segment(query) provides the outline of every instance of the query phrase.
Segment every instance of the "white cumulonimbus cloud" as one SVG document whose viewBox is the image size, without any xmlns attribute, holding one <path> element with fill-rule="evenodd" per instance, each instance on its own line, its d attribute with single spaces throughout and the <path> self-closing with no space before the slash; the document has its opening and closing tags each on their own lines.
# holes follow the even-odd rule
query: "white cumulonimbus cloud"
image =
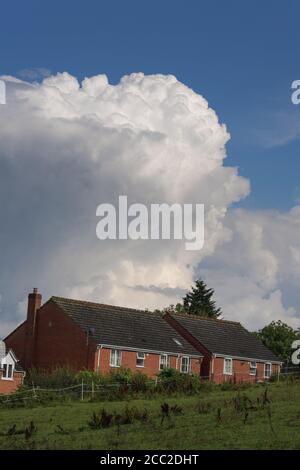
<svg viewBox="0 0 300 470">
<path fill-rule="evenodd" d="M 195 273 L 200 272 L 213 281 L 226 317 L 238 317 L 248 323 L 249 317 L 256 318 L 261 309 L 281 309 L 282 317 L 294 315 L 294 311 L 284 307 L 279 272 L 281 268 L 277 255 L 278 246 L 265 248 L 261 233 L 264 214 L 259 217 L 256 228 L 250 223 L 255 214 L 239 213 L 228 210 L 233 202 L 237 202 L 249 193 L 249 182 L 237 174 L 237 169 L 223 166 L 229 134 L 205 99 L 181 83 L 173 76 L 134 74 L 123 77 L 118 85 L 110 85 L 105 74 L 87 78 L 81 83 L 67 72 L 45 78 L 42 83 L 28 83 L 6 75 L 7 104 L 1 107 L 0 120 L 0 213 L 2 224 L 0 235 L 1 256 L 0 291 L 2 295 L 0 337 L 23 317 L 26 293 L 34 285 L 38 285 L 45 297 L 55 294 L 117 304 L 148 308 L 162 307 L 178 300 L 193 281 Z M 112 241 L 99 241 L 96 237 L 96 207 L 102 203 L 118 204 L 118 195 L 127 195 L 129 203 L 204 203 L 206 209 L 204 250 L 187 252 L 182 241 Z M 226 281 L 231 289 L 240 279 L 239 255 L 244 259 L 245 279 L 257 286 L 262 283 L 261 291 L 249 292 L 249 301 L 222 288 Z M 249 233 L 241 228 L 245 222 L 250 224 L 254 235 L 251 239 L 248 258 L 244 250 Z M 222 258 L 230 248 L 235 252 L 232 264 Z M 300 247 L 292 244 L 289 251 L 296 257 Z M 255 264 L 257 249 L 261 255 Z M 290 219 L 300 217 L 289 214 Z M 231 241 L 236 235 L 238 243 Z M 250 302 L 255 293 L 255 302 Z M 266 320 L 273 316 L 267 313 Z"/>
<path fill-rule="evenodd" d="M 227 241 L 217 247 L 213 255 L 209 257 L 199 266 L 198 270 L 210 283 L 216 287 L 217 299 L 223 305 L 223 310 L 227 317 L 241 322 L 251 329 L 261 328 L 272 321 L 281 320 L 298 329 L 300 325 L 300 293 L 299 289 L 300 281 L 300 205 L 285 213 L 281 213 L 275 210 L 253 211 L 238 209 L 229 211 L 226 220 L 225 225 L 229 233 Z"/>
</svg>

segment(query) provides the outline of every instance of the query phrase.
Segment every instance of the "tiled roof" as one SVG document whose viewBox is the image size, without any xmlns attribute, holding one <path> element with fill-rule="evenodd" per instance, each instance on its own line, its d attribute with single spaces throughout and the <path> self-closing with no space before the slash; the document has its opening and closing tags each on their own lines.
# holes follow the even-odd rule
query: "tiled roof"
<svg viewBox="0 0 300 470">
<path fill-rule="evenodd" d="M 19 362 L 19 360 L 15 365 L 15 371 L 20 372 L 24 372 L 24 369 Z"/>
<path fill-rule="evenodd" d="M 183 338 L 158 314 L 140 310 L 82 301 L 69 299 L 58 297 L 53 297 L 49 300 L 54 302 L 85 331 L 88 331 L 91 336 L 98 344 L 145 350 L 178 354 L 185 354 L 197 356 L 202 356 L 199 352 Z"/>
<path fill-rule="evenodd" d="M 248 359 L 259 359 L 265 361 L 271 361 L 280 362 L 280 359 L 277 357 L 258 340 L 254 335 L 250 333 L 238 322 L 219 320 L 193 316 L 186 314 L 172 314 L 171 316 L 208 350 L 212 353 L 226 356 L 237 357 Z"/>
</svg>

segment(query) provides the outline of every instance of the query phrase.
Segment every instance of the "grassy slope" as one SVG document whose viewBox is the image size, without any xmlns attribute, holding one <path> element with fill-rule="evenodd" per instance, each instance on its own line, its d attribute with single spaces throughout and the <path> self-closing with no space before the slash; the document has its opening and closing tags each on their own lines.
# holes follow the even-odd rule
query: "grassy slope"
<svg viewBox="0 0 300 470">
<path fill-rule="evenodd" d="M 98 411 L 104 406 L 107 411 L 123 412 L 127 402 L 115 402 L 97 403 L 77 402 L 32 408 L 0 409 L 0 449 L 17 448 L 60 449 L 103 449 L 107 450 L 118 449 L 187 449 L 300 449 L 300 384 L 271 384 L 269 388 L 269 397 L 271 401 L 271 426 L 267 407 L 249 412 L 246 424 L 242 423 L 246 412 L 238 413 L 235 409 L 231 400 L 236 396 L 236 392 L 216 391 L 199 396 L 163 398 L 148 400 L 132 400 L 127 405 L 150 410 L 150 420 L 146 423 L 137 422 L 121 426 L 119 435 L 117 425 L 107 429 L 93 430 L 89 427 L 88 422 L 93 411 Z M 28 425 L 31 419 L 35 422 L 37 433 L 26 442 L 24 435 L 2 436 L 15 423 L 18 430 Z M 160 405 L 166 400 L 170 405 L 178 404 L 183 408 L 183 415 L 175 416 L 161 424 Z M 257 386 L 243 392 L 253 401 L 262 396 L 263 387 Z M 199 412 L 199 402 L 211 402 L 211 410 L 207 413 Z M 217 417 L 219 408 L 221 408 L 221 422 Z M 63 430 L 57 428 L 57 424 L 62 426 Z"/>
</svg>

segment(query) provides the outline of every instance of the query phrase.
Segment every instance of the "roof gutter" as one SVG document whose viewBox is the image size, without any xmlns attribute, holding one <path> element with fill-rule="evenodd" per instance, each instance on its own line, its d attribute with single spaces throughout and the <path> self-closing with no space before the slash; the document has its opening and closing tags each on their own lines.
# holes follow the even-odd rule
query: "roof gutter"
<svg viewBox="0 0 300 470">
<path fill-rule="evenodd" d="M 254 362 L 270 362 L 276 364 L 283 364 L 283 362 L 281 361 L 268 359 L 248 358 L 250 357 L 234 356 L 229 354 L 225 355 L 224 354 L 214 353 L 214 357 L 229 358 L 247 361 Z"/>
<path fill-rule="evenodd" d="M 135 351 L 148 353 L 157 354 L 163 354 L 179 356 L 188 356 L 194 358 L 204 357 L 201 353 L 197 354 L 190 354 L 183 351 L 182 353 L 165 351 L 160 351 L 147 349 L 139 348 L 135 348 L 124 346 L 119 346 L 108 344 L 101 344 L 97 345 L 97 350 L 104 348 L 115 349 L 122 350 Z"/>
</svg>

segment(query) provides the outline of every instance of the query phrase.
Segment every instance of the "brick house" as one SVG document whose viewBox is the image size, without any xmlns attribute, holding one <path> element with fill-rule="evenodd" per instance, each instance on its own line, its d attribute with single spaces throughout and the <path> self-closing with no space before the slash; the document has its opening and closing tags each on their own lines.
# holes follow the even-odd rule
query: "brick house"
<svg viewBox="0 0 300 470">
<path fill-rule="evenodd" d="M 202 377 L 212 380 L 217 383 L 221 383 L 225 381 L 231 381 L 236 383 L 246 381 L 251 382 L 264 381 L 269 379 L 272 375 L 280 373 L 281 361 L 257 339 L 254 335 L 250 333 L 238 322 L 212 319 L 184 314 L 172 314 L 168 313 L 163 317 L 173 328 L 200 352 L 205 356 L 202 361 L 201 372 Z"/>
<path fill-rule="evenodd" d="M 162 368 L 170 367 L 186 372 L 200 373 L 202 354 L 187 341 L 158 314 L 145 311 L 56 297 L 51 297 L 43 306 L 41 294 L 35 289 L 28 297 L 27 319 L 9 335 L 5 339 L 7 345 L 15 351 L 26 369 L 33 367 L 49 369 L 59 366 L 68 366 L 79 370 L 88 369 L 105 373 L 117 369 L 121 366 L 129 368 L 133 371 L 141 371 L 151 377 L 156 376 Z"/>
<path fill-rule="evenodd" d="M 8 394 L 16 391 L 19 386 L 23 384 L 25 373 L 20 365 L 18 360 L 12 350 L 7 350 L 5 343 L 2 341 L 0 341 L 0 394 Z"/>
</svg>

